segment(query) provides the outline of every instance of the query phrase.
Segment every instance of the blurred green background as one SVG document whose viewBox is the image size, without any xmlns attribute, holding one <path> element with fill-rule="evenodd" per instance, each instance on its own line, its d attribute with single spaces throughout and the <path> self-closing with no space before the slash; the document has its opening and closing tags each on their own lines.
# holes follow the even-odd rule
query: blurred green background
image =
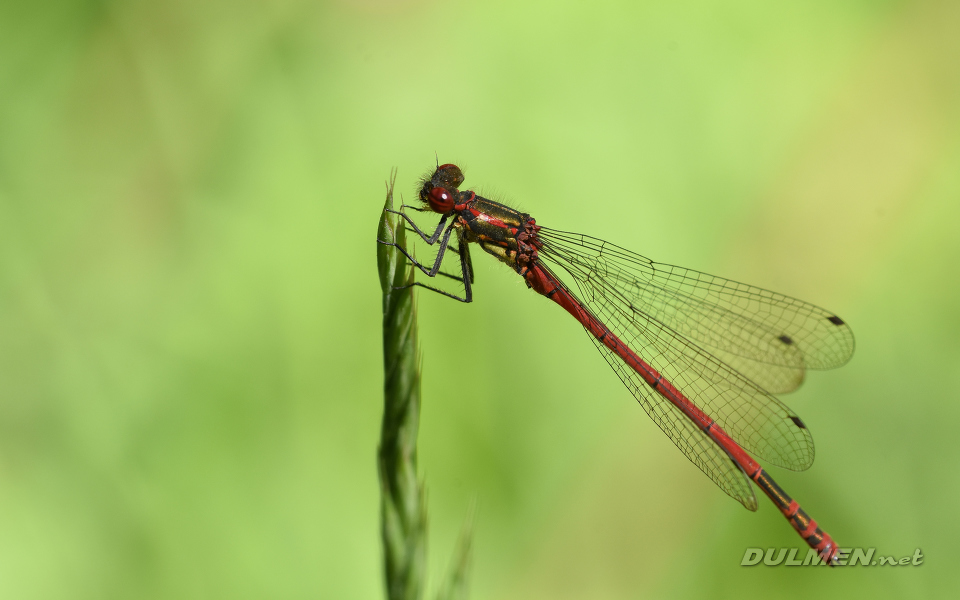
<svg viewBox="0 0 960 600">
<path fill-rule="evenodd" d="M 819 453 L 809 472 L 773 474 L 845 546 L 876 547 L 883 556 L 926 555 L 923 566 L 834 570 L 738 566 L 746 547 L 799 547 L 802 542 L 767 500 L 749 514 L 691 465 L 649 420 L 567 314 L 530 292 L 510 270 L 476 253 L 476 303 L 464 306 L 423 292 L 419 296 L 424 382 L 420 453 L 429 496 L 431 582 L 439 583 L 470 500 L 478 499 L 472 598 L 810 597 L 826 593 L 915 598 L 945 597 L 958 589 L 960 307 L 960 2 L 944 1 L 419 2 L 177 1 L 165 2 L 70 1 L 0 3 L 0 598 L 382 598 L 375 455 L 381 414 L 380 300 L 374 239 L 388 173 L 399 167 L 398 190 L 412 200 L 417 178 L 438 160 L 463 165 L 468 185 L 533 214 L 542 225 L 591 233 L 652 257 L 768 287 L 829 307 L 853 325 L 859 349 L 842 370 L 811 375 L 802 390 L 784 398 L 811 426 Z"/>
</svg>

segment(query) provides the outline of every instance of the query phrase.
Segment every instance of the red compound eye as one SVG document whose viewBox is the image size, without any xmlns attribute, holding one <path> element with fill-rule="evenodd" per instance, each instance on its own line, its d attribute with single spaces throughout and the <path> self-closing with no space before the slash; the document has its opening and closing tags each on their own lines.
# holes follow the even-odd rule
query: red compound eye
<svg viewBox="0 0 960 600">
<path fill-rule="evenodd" d="M 446 213 L 453 209 L 455 202 L 454 196 L 446 189 L 442 187 L 433 187 L 428 194 L 428 202 L 432 210 L 439 213 Z"/>
</svg>

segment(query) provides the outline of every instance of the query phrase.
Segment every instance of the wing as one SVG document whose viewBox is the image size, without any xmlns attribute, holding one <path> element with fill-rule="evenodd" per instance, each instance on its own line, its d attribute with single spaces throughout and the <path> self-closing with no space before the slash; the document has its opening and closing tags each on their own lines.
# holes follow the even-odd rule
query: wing
<svg viewBox="0 0 960 600">
<path fill-rule="evenodd" d="M 541 228 L 539 236 L 545 243 L 541 253 L 556 262 L 573 276 L 581 286 L 602 278 L 609 295 L 617 297 L 631 312 L 642 313 L 700 346 L 709 348 L 716 357 L 766 390 L 775 393 L 784 393 L 795 389 L 802 383 L 806 369 L 827 369 L 840 366 L 850 360 L 856 343 L 848 325 L 830 311 L 788 296 L 692 270 L 656 262 L 617 246 L 589 236 Z"/>
<path fill-rule="evenodd" d="M 540 253 L 541 261 L 554 263 L 568 273 L 576 284 L 578 301 L 598 320 L 661 374 L 701 410 L 716 422 L 747 451 L 773 464 L 793 470 L 804 470 L 813 463 L 815 452 L 812 437 L 798 415 L 760 386 L 700 346 L 637 307 L 622 292 L 608 272 L 604 271 L 605 261 L 596 258 L 597 269 L 584 267 L 585 258 L 571 253 L 557 254 L 545 244 Z M 623 381 L 627 377 L 634 383 L 627 386 L 651 416 L 656 419 L 650 400 L 635 390 L 643 388 L 643 378 L 617 369 Z M 658 423 L 693 462 L 704 468 L 688 447 L 677 441 L 688 435 L 680 427 L 668 432 L 661 418 Z M 711 475 L 716 482 L 719 476 Z"/>
<path fill-rule="evenodd" d="M 757 502 L 749 478 L 721 447 L 700 429 L 672 403 L 654 391 L 634 370 L 630 368 L 612 351 L 595 337 L 587 333 L 606 360 L 651 418 L 685 455 L 726 493 L 740 502 L 751 511 L 757 510 Z"/>
</svg>

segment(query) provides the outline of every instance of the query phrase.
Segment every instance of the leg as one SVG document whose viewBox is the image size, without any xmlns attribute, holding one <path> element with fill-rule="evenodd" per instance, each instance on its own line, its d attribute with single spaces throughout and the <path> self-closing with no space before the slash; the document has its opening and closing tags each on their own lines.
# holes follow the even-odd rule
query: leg
<svg viewBox="0 0 960 600">
<path fill-rule="evenodd" d="M 469 245 L 461 239 L 457 248 L 450 246 L 449 248 L 465 259 L 470 283 L 475 283 L 475 278 L 472 266 L 472 263 L 469 251 Z M 463 277 L 455 275 L 439 270 L 437 274 L 457 281 L 461 283 L 464 281 Z M 465 250 L 460 249 L 466 244 Z"/>
<path fill-rule="evenodd" d="M 438 224 L 434 233 L 430 236 L 423 232 L 409 216 L 402 211 L 397 211 L 390 209 L 384 209 L 390 212 L 402 216 L 406 222 L 410 224 L 414 232 L 418 234 L 424 241 L 430 245 L 433 245 L 437 240 L 446 223 L 447 219 L 451 216 L 451 213 L 444 214 Z M 414 208 L 414 210 L 422 211 L 423 210 Z M 407 206 L 406 205 L 402 205 L 401 209 Z"/>
<path fill-rule="evenodd" d="M 469 275 L 469 283 L 471 284 L 475 282 L 475 280 L 471 257 L 469 251 L 469 245 L 463 237 L 462 231 L 458 233 L 458 242 L 459 244 L 458 253 L 461 259 L 461 265 L 465 264 L 466 268 L 464 271 L 464 279 Z"/>
<path fill-rule="evenodd" d="M 425 266 L 414 259 L 405 248 L 395 242 L 387 242 L 377 239 L 378 243 L 396 247 L 412 264 L 418 268 L 429 277 L 435 277 L 439 270 L 448 245 L 450 236 L 453 232 L 455 223 L 453 223 L 445 229 L 435 261 L 429 271 Z"/>
<path fill-rule="evenodd" d="M 395 289 L 418 286 L 456 300 L 467 303 L 472 302 L 472 286 L 473 276 L 468 243 L 463 239 L 462 234 L 458 232 L 459 242 L 458 252 L 462 273 L 462 278 L 444 273 L 439 273 L 441 274 L 463 282 L 465 290 L 465 297 L 460 297 L 440 289 L 417 282 L 405 286 L 401 286 Z M 449 231 L 445 234 L 442 246 L 446 246 L 449 235 Z M 398 246 L 398 249 L 404 250 Z"/>
<path fill-rule="evenodd" d="M 442 271 L 438 271 L 437 275 L 446 277 L 452 279 L 461 283 L 463 283 L 463 278 L 459 276 L 455 275 Z"/>
<path fill-rule="evenodd" d="M 410 224 L 415 232 L 419 234 L 423 240 L 429 244 L 435 243 L 436 239 L 443 227 L 448 215 L 444 216 L 439 223 L 437 229 L 432 236 L 428 238 L 416 225 L 409 217 L 402 212 L 389 209 L 385 209 L 386 211 L 403 216 Z M 457 276 L 440 271 L 437 274 L 462 282 L 462 278 Z M 404 251 L 404 255 L 414 264 L 423 269 L 421 265 L 411 257 L 408 253 Z M 386 242 L 378 239 L 378 242 L 388 245 L 395 245 L 394 243 Z M 408 207 L 421 212 L 427 210 L 414 207 Z M 442 261 L 442 255 L 437 259 Z M 401 208 L 409 206 L 403 204 Z M 460 253 L 459 247 L 455 250 Z M 472 277 L 472 268 L 471 270 L 471 279 Z M 426 270 L 423 272 L 429 274 Z M 401 247 L 401 251 L 405 250 Z"/>
</svg>

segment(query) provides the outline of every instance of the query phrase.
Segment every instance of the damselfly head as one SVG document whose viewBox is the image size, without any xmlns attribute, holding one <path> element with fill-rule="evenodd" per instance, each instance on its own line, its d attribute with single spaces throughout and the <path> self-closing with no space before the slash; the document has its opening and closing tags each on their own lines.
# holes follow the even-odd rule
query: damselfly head
<svg viewBox="0 0 960 600">
<path fill-rule="evenodd" d="M 464 179 L 462 172 L 456 165 L 450 164 L 439 165 L 429 179 L 424 179 L 419 195 L 421 201 L 428 204 L 433 211 L 440 213 L 446 213 L 453 209 L 459 198 L 460 194 L 458 188 Z"/>
</svg>

